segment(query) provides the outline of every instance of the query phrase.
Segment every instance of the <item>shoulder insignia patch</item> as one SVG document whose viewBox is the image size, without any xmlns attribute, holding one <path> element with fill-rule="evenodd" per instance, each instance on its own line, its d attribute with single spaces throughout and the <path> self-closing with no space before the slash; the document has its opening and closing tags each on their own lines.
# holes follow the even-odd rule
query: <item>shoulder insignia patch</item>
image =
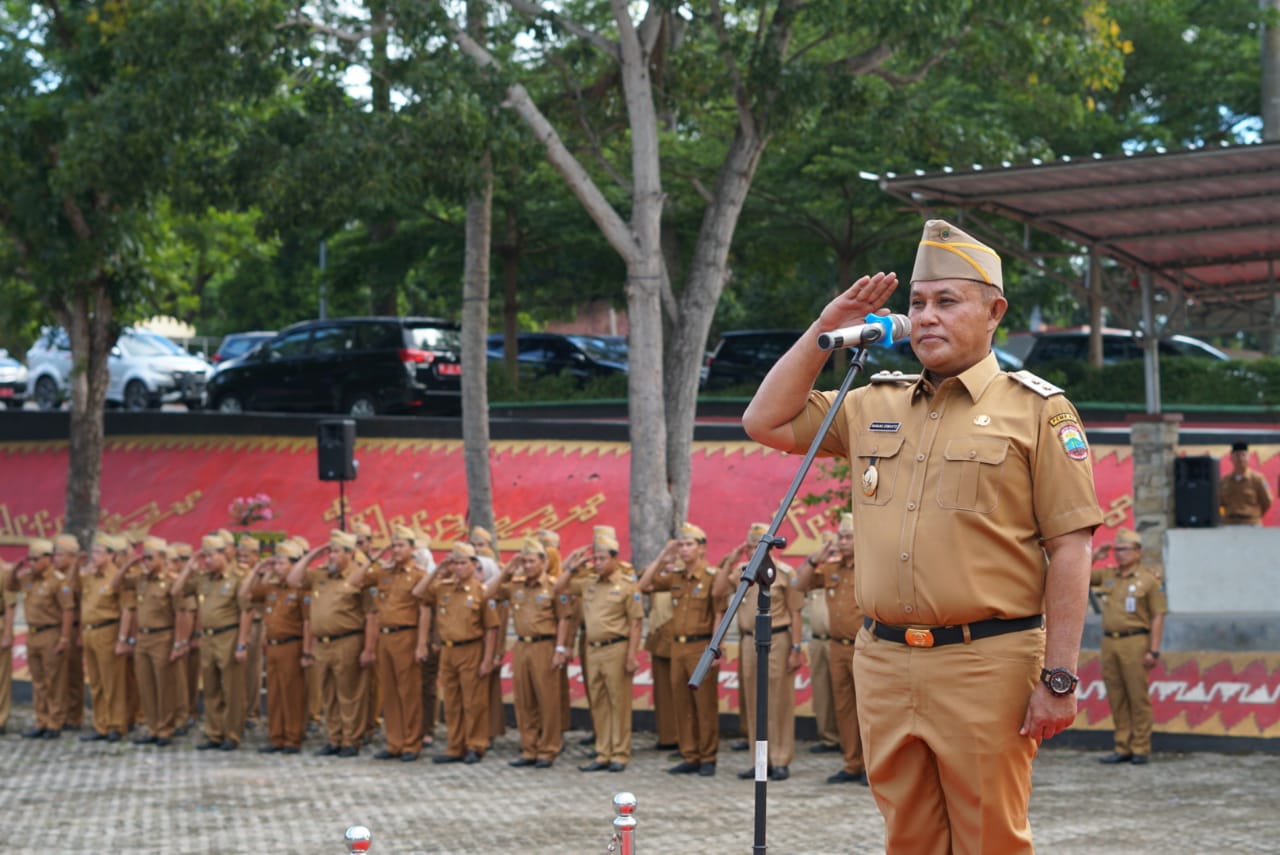
<svg viewBox="0 0 1280 855">
<path fill-rule="evenodd" d="M 1007 376 L 1034 392 L 1046 398 L 1063 393 L 1062 389 L 1026 370 L 1021 370 L 1014 372 L 1007 372 Z"/>
<path fill-rule="evenodd" d="M 917 374 L 905 374 L 900 371 L 892 371 L 884 370 L 871 375 L 869 379 L 871 383 L 893 383 L 905 385 L 915 383 L 920 379 L 921 375 Z"/>
</svg>

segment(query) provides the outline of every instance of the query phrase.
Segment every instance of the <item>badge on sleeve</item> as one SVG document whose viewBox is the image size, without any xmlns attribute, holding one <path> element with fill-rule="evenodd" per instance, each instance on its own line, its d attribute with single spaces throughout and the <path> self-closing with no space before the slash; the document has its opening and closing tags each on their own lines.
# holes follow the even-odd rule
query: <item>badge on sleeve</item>
<svg viewBox="0 0 1280 855">
<path fill-rule="evenodd" d="M 1089 455 L 1088 448 L 1084 435 L 1079 426 L 1072 422 L 1062 423 L 1058 430 L 1058 437 L 1068 457 L 1074 460 L 1082 461 L 1087 459 Z"/>
</svg>

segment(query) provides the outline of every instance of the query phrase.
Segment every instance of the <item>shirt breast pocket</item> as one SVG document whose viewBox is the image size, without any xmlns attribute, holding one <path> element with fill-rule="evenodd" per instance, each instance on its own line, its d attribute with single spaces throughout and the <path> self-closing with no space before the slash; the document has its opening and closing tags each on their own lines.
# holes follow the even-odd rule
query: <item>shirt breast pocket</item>
<svg viewBox="0 0 1280 855">
<path fill-rule="evenodd" d="M 858 438 L 850 473 L 853 499 L 857 505 L 882 506 L 888 504 L 893 496 L 896 478 L 900 467 L 904 438 L 901 434 L 872 433 L 862 435 Z"/>
<path fill-rule="evenodd" d="M 944 508 L 990 514 L 997 506 L 1000 480 L 1008 452 L 1009 441 L 1003 438 L 975 436 L 951 439 L 946 444 L 938 490 L 938 504 Z"/>
</svg>

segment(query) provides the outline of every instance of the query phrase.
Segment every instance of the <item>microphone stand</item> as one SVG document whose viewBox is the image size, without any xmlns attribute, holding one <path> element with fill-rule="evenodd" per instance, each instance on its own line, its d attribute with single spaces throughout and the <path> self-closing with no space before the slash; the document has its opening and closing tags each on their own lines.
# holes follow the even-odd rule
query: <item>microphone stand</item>
<svg viewBox="0 0 1280 855">
<path fill-rule="evenodd" d="M 771 587 L 777 573 L 769 550 L 786 547 L 787 541 L 776 534 L 798 491 L 856 376 L 864 367 L 867 354 L 866 346 L 852 350 L 850 368 L 833 401 L 766 533 L 761 537 L 722 619 L 687 685 L 696 690 L 704 680 L 712 665 L 722 654 L 720 646 L 750 586 L 756 583 L 759 587 L 754 632 L 757 661 L 754 762 L 755 788 L 753 854 L 761 855 L 766 852 L 766 805 L 768 770 L 769 657 L 772 640 L 771 607 Z"/>
</svg>

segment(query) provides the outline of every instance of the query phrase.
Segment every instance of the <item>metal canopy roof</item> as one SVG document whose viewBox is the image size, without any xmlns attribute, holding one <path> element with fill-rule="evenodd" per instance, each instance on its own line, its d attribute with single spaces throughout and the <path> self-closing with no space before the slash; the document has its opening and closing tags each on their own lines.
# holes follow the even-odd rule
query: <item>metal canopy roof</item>
<svg viewBox="0 0 1280 855">
<path fill-rule="evenodd" d="M 949 169 L 941 173 L 878 177 L 880 188 L 919 209 L 943 206 L 989 211 L 1075 242 L 1138 271 L 1147 270 L 1202 303 L 1225 299 L 1241 301 L 1273 296 L 1280 264 L 1280 142 L 1222 148 L 1059 161 L 961 171 Z"/>
</svg>

